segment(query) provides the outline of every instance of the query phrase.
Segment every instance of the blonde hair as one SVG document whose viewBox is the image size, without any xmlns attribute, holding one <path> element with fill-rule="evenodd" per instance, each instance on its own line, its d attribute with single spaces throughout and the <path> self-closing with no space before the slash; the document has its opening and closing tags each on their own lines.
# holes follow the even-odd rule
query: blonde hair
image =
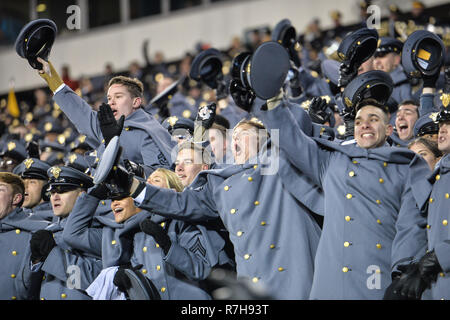
<svg viewBox="0 0 450 320">
<path fill-rule="evenodd" d="M 108 88 L 115 84 L 117 84 L 125 86 L 129 92 L 132 98 L 136 98 L 137 97 L 142 98 L 144 89 L 142 82 L 136 78 L 132 78 L 123 76 L 116 76 L 111 79 L 108 84 Z"/>
<path fill-rule="evenodd" d="M 179 192 L 183 191 L 184 187 L 181 182 L 179 178 L 176 174 L 176 173 L 170 170 L 163 168 L 159 168 L 154 171 L 155 172 L 161 173 L 164 177 L 167 185 L 169 189 L 173 189 Z"/>
</svg>

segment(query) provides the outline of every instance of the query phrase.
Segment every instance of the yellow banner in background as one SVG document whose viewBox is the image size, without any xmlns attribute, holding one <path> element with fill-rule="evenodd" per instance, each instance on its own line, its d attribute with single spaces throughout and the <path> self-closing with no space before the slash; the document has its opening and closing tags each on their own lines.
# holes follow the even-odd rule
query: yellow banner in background
<svg viewBox="0 0 450 320">
<path fill-rule="evenodd" d="M 9 114 L 15 118 L 18 118 L 20 115 L 20 111 L 15 94 L 14 90 L 15 89 L 11 88 L 8 95 L 7 108 Z"/>
</svg>

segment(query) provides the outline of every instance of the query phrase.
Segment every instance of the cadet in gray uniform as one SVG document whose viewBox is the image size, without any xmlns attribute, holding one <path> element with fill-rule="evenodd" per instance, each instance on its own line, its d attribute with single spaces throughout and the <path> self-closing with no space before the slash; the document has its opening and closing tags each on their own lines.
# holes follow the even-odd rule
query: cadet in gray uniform
<svg viewBox="0 0 450 320">
<path fill-rule="evenodd" d="M 256 118 L 239 123 L 234 129 L 232 148 L 236 164 L 220 169 L 201 171 L 191 185 L 181 193 L 140 183 L 135 178 L 130 193 L 140 207 L 147 210 L 153 210 L 164 216 L 192 221 L 200 221 L 220 217 L 229 234 L 230 239 L 233 244 L 238 278 L 248 279 L 265 287 L 269 295 L 276 299 L 307 299 L 310 292 L 314 268 L 313 261 L 320 235 L 320 228 L 312 214 L 323 212 L 321 192 L 312 182 L 297 170 L 282 156 L 278 157 L 278 149 L 271 149 L 264 126 Z M 127 182 L 122 181 L 124 188 L 130 187 Z"/>
<path fill-rule="evenodd" d="M 17 175 L 7 172 L 0 172 L 0 246 L 2 261 L 0 265 L 0 299 L 3 300 L 14 300 L 19 298 L 16 286 L 18 280 L 17 277 L 20 273 L 21 264 L 26 254 L 31 236 L 31 232 L 44 228 L 48 225 L 48 222 L 32 218 L 20 208 L 24 198 L 24 192 L 25 188 L 22 179 Z"/>
<path fill-rule="evenodd" d="M 25 194 L 24 201 L 22 206 L 25 212 L 38 217 L 44 220 L 51 221 L 54 217 L 50 202 L 49 201 L 45 194 L 48 180 L 47 171 L 51 166 L 47 163 L 36 158 L 27 158 L 19 165 L 14 168 L 13 173 L 17 174 L 23 179 L 25 187 Z"/>
<path fill-rule="evenodd" d="M 259 115 L 268 128 L 279 129 L 280 137 L 280 149 L 285 150 L 291 162 L 324 190 L 325 212 L 323 229 L 315 260 L 315 270 L 310 299 L 382 299 L 385 289 L 391 282 L 391 268 L 409 261 L 423 254 L 426 246 L 426 230 L 421 226 L 426 219 L 420 215 L 410 184 L 409 164 L 415 154 L 411 151 L 385 146 L 386 138 L 392 129 L 385 107 L 372 100 L 361 102 L 355 120 L 355 134 L 356 144 L 341 145 L 321 139 L 308 137 L 303 131 L 311 125 L 303 111 L 303 120 L 299 121 L 292 116 L 288 103 L 278 97 L 267 102 L 269 111 L 258 111 Z M 418 158 L 416 174 L 430 170 L 424 160 Z"/>
<path fill-rule="evenodd" d="M 450 195 L 449 196 L 450 176 L 448 173 L 450 168 L 450 112 L 444 108 L 439 114 L 437 120 L 439 124 L 438 149 L 444 154 L 442 159 L 438 162 L 434 170 L 427 178 L 416 182 L 421 186 L 423 197 L 422 205 L 427 207 L 427 223 L 426 227 L 428 242 L 428 248 L 427 253 L 422 256 L 418 262 L 409 265 L 396 284 L 393 289 L 394 292 L 404 297 L 412 299 L 435 299 L 437 300 L 450 298 L 450 278 L 448 274 L 450 271 L 450 262 L 449 247 L 450 241 L 448 228 Z"/>
<path fill-rule="evenodd" d="M 144 211 L 134 206 L 134 200 L 118 190 L 109 190 L 109 195 L 113 200 L 111 206 L 115 218 L 103 217 L 94 218 L 104 226 L 100 235 L 98 230 L 89 228 L 93 218 L 93 211 L 98 203 L 99 199 L 105 197 L 101 185 L 82 197 L 83 200 L 70 215 L 68 225 L 64 231 L 64 238 L 67 243 L 82 250 L 91 250 L 102 256 L 104 268 L 115 266 L 128 266 L 145 275 L 157 289 L 162 300 L 185 299 L 210 299 L 209 295 L 203 290 L 199 288 L 196 281 L 205 279 L 209 274 L 212 267 L 232 263 L 223 250 L 225 242 L 216 232 L 206 225 L 195 225 L 180 221 L 169 219 L 150 212 Z M 166 169 L 159 168 L 150 175 L 148 180 L 150 184 L 180 191 L 184 188 L 175 173 Z M 121 290 L 126 291 L 129 287 L 119 271 L 113 281 Z"/>
<path fill-rule="evenodd" d="M 87 189 L 93 185 L 91 177 L 73 168 L 62 166 L 53 166 L 48 170 L 50 199 L 56 220 L 56 222 L 41 230 L 36 231 L 31 238 L 28 254 L 23 261 L 18 281 L 20 282 L 20 297 L 27 299 L 56 300 L 87 300 L 91 299 L 84 291 L 100 272 L 102 268 L 101 260 L 88 252 L 72 248 L 64 241 L 62 235 L 70 214 L 76 202 Z"/>
<path fill-rule="evenodd" d="M 137 163 L 141 163 L 151 166 L 158 166 L 171 167 L 170 151 L 175 145 L 166 130 L 149 114 L 141 108 L 143 86 L 141 81 L 121 76 L 110 79 L 107 97 L 109 105 L 106 109 L 113 109 L 106 116 L 113 116 L 117 120 L 122 118 L 123 128 L 119 133 L 122 146 L 126 146 L 122 157 Z M 47 73 L 41 70 L 40 74 L 47 82 L 54 95 L 54 99 L 68 118 L 76 127 L 79 133 L 86 135 L 86 142 L 97 149 L 99 158 L 104 151 L 103 139 L 107 142 L 111 137 L 101 130 L 97 114 L 89 105 L 67 86 L 63 82 L 51 64 L 39 58 Z M 110 118 L 104 117 L 105 125 L 111 125 Z M 110 126 L 110 130 L 117 129 Z"/>
<path fill-rule="evenodd" d="M 398 103 L 403 101 L 412 99 L 412 91 L 411 86 L 401 64 L 401 55 L 403 44 L 401 41 L 390 37 L 381 37 L 379 45 L 374 54 L 374 70 L 381 70 L 390 73 L 391 76 L 394 83 L 394 88 L 392 94 L 392 98 Z"/>
</svg>

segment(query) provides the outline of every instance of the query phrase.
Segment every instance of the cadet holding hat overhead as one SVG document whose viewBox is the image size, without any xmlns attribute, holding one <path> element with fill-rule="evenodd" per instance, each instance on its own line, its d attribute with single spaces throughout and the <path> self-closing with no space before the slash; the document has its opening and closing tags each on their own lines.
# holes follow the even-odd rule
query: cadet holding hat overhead
<svg viewBox="0 0 450 320">
<path fill-rule="evenodd" d="M 124 149 L 124 157 L 138 163 L 142 163 L 153 166 L 171 166 L 170 151 L 173 145 L 168 134 L 155 119 L 141 108 L 143 93 L 143 85 L 139 80 L 121 76 L 115 77 L 109 81 L 107 98 L 109 105 L 104 104 L 100 107 L 99 120 L 95 111 L 66 85 L 51 64 L 47 60 L 56 35 L 56 27 L 52 21 L 47 19 L 39 19 L 29 23 L 24 27 L 16 40 L 16 52 L 23 58 L 27 59 L 32 67 L 38 70 L 42 78 L 46 81 L 54 95 L 55 101 L 81 134 L 85 134 L 92 145 L 96 144 L 95 148 L 100 148 L 99 155 L 103 152 L 102 140 L 108 140 L 114 135 L 116 130 L 120 130 L 119 134 L 122 134 L 122 143 L 128 147 Z M 109 129 L 100 130 L 99 121 L 103 121 L 103 124 Z M 115 122 L 120 120 L 118 127 Z"/>
<path fill-rule="evenodd" d="M 93 185 L 92 178 L 82 172 L 70 167 L 62 166 L 54 166 L 48 169 L 50 199 L 56 222 L 43 229 L 37 231 L 31 236 L 29 251 L 22 262 L 21 271 L 18 277 L 20 297 L 26 299 L 57 300 L 71 299 L 76 300 L 89 300 L 90 298 L 84 291 L 100 272 L 102 267 L 100 258 L 86 250 L 75 250 L 66 243 L 62 236 L 64 228 L 67 223 L 68 217 L 82 194 Z"/>
<path fill-rule="evenodd" d="M 391 283 L 391 270 L 399 264 L 404 264 L 423 254 L 426 246 L 426 235 L 423 225 L 425 219 L 418 210 L 410 182 L 411 177 L 409 164 L 414 157 L 414 152 L 391 147 L 386 144 L 386 138 L 392 131 L 386 107 L 373 99 L 362 100 L 357 104 L 354 130 L 355 144 L 341 145 L 321 139 L 307 137 L 304 131 L 308 126 L 307 116 L 303 109 L 303 121 L 299 121 L 292 116 L 287 102 L 278 97 L 267 101 L 268 111 L 264 111 L 264 106 L 258 114 L 269 128 L 279 129 L 280 137 L 280 149 L 285 151 L 290 161 L 300 170 L 310 177 L 324 191 L 324 224 L 315 260 L 314 276 L 310 299 L 381 299 L 387 286 Z M 425 174 L 429 170 L 426 162 L 418 158 L 415 175 Z"/>
</svg>

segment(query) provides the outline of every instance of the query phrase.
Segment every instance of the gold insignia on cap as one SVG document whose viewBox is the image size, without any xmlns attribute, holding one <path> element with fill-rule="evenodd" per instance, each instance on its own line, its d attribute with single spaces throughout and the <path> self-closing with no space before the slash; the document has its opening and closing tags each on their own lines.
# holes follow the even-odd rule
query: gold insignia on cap
<svg viewBox="0 0 450 320">
<path fill-rule="evenodd" d="M 65 144 L 66 138 L 63 134 L 60 134 L 57 139 L 60 144 L 63 145 Z"/>
<path fill-rule="evenodd" d="M 31 166 L 34 162 L 34 160 L 30 158 L 27 159 L 23 161 L 25 162 L 23 162 L 26 168 L 26 169 L 30 169 Z"/>
<path fill-rule="evenodd" d="M 47 130 L 47 132 L 51 130 L 52 128 L 52 123 L 50 122 L 46 122 L 48 123 L 45 123 L 44 128 L 46 132 Z"/>
<path fill-rule="evenodd" d="M 450 94 L 448 93 L 444 93 L 440 96 L 440 101 L 441 99 L 442 103 L 445 108 L 449 105 L 450 101 Z"/>
<path fill-rule="evenodd" d="M 436 122 L 438 114 L 440 113 L 437 112 L 433 112 L 435 113 L 431 113 L 429 116 L 429 118 L 433 120 L 433 122 Z"/>
<path fill-rule="evenodd" d="M 77 155 L 75 154 L 71 154 L 68 158 L 70 163 L 74 163 L 77 158 Z"/>
<path fill-rule="evenodd" d="M 26 134 L 24 138 L 26 142 L 28 142 L 32 141 L 33 135 L 32 133 L 27 133 L 29 134 Z"/>
<path fill-rule="evenodd" d="M 183 111 L 182 116 L 185 118 L 190 118 L 191 114 L 191 111 L 186 109 L 186 110 Z"/>
<path fill-rule="evenodd" d="M 172 116 L 168 118 L 168 123 L 171 124 L 169 125 L 173 127 L 177 122 L 178 121 L 178 117 L 174 116 Z"/>
<path fill-rule="evenodd" d="M 8 147 L 8 151 L 11 151 L 15 149 L 16 147 L 16 146 L 15 142 L 11 141 L 10 141 L 7 146 Z"/>
<path fill-rule="evenodd" d="M 311 104 L 311 100 L 307 100 L 301 103 L 301 107 L 305 110 L 309 110 L 309 108 Z"/>
<path fill-rule="evenodd" d="M 80 135 L 78 139 L 80 142 L 80 143 L 84 143 L 86 139 L 86 135 Z"/>
<path fill-rule="evenodd" d="M 310 72 L 311 76 L 315 78 L 316 78 L 320 75 L 315 71 L 314 70 Z"/>
<path fill-rule="evenodd" d="M 351 107 L 353 104 L 351 100 L 347 97 L 345 97 L 344 102 L 345 100 L 345 104 L 349 107 Z"/>
<path fill-rule="evenodd" d="M 50 169 L 50 173 L 57 179 L 58 179 L 61 171 L 61 168 L 59 167 L 53 167 Z"/>
</svg>

